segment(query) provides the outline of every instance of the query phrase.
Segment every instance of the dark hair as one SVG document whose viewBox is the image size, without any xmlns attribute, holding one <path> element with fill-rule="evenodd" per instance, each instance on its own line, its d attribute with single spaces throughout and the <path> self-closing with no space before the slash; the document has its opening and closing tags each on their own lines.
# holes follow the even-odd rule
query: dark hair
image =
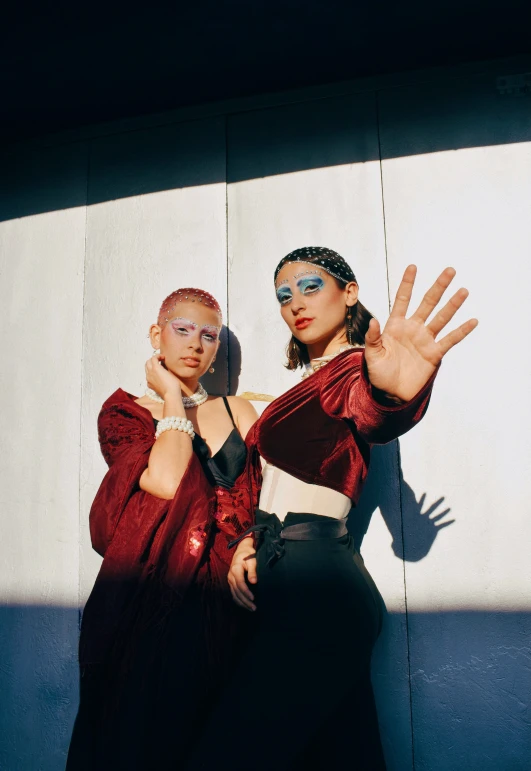
<svg viewBox="0 0 531 771">
<path fill-rule="evenodd" d="M 345 323 L 348 343 L 352 345 L 364 345 L 365 335 L 369 327 L 370 321 L 373 316 L 359 300 L 353 307 L 347 308 L 347 312 L 345 318 Z M 306 345 L 298 340 L 292 335 L 286 349 L 287 362 L 285 365 L 287 369 L 292 370 L 302 367 L 309 361 Z M 348 311 L 350 311 L 351 319 L 348 319 Z"/>
<path fill-rule="evenodd" d="M 291 252 L 282 259 L 277 266 L 274 275 L 275 282 L 281 269 L 286 263 L 295 262 L 303 262 L 314 266 L 318 269 L 311 272 L 317 272 L 321 269 L 328 273 L 342 291 L 349 282 L 357 282 L 355 275 L 351 268 L 341 255 L 326 247 L 303 247 Z M 358 301 L 355 305 L 346 309 L 345 326 L 348 343 L 352 345 L 363 345 L 370 321 L 374 316 Z M 292 335 L 286 350 L 287 359 L 286 368 L 293 370 L 303 366 L 309 361 L 307 346 L 299 341 Z"/>
</svg>

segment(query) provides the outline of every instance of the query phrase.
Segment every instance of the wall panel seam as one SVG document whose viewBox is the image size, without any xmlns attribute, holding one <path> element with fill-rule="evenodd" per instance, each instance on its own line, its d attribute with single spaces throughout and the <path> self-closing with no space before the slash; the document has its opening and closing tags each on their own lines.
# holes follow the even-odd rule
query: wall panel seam
<svg viewBox="0 0 531 771">
<path fill-rule="evenodd" d="M 87 244 L 88 228 L 89 193 L 90 170 L 92 153 L 92 141 L 87 146 L 86 171 L 84 239 L 82 274 L 82 302 L 81 325 L 80 364 L 81 375 L 80 379 L 79 424 L 79 465 L 78 488 L 78 625 L 80 631 L 82 618 L 81 601 L 81 581 L 82 561 L 81 557 L 82 509 L 82 490 L 83 456 L 82 438 L 83 422 L 84 382 L 84 351 L 85 329 L 85 299 Z"/>
<path fill-rule="evenodd" d="M 406 634 L 407 666 L 410 717 L 411 749 L 412 771 L 415 771 L 415 752 L 413 716 L 411 672 L 410 643 L 406 578 L 405 551 L 405 542 L 403 510 L 400 444 L 396 439 L 396 452 L 398 479 L 400 526 L 402 545 L 402 552 L 401 556 L 402 562 Z M 375 104 L 379 160 L 381 195 L 385 260 L 386 264 L 386 273 L 389 313 L 391 310 L 391 302 L 389 268 L 386 217 L 381 138 L 380 91 L 375 91 Z"/>
<path fill-rule="evenodd" d="M 383 176 L 382 152 L 381 145 L 380 122 L 380 107 L 379 102 L 380 92 L 376 91 L 374 95 L 375 97 L 375 103 L 376 121 L 378 145 L 378 150 L 380 177 L 381 197 L 383 224 L 384 250 L 385 254 L 387 285 L 388 303 L 389 313 L 391 308 L 390 286 L 387 241 L 386 214 L 385 209 L 385 202 Z"/>
<path fill-rule="evenodd" d="M 401 462 L 401 456 L 399 440 L 396 440 L 396 449 L 398 472 L 399 502 L 400 516 L 400 525 L 402 544 L 402 556 L 401 554 L 403 573 L 404 595 L 404 603 L 406 634 L 407 662 L 407 669 L 410 715 L 411 745 L 412 771 L 416 770 L 415 757 L 415 744 L 414 731 L 413 708 L 412 682 L 411 673 L 411 659 L 410 640 L 409 619 L 407 589 L 407 579 L 405 557 L 405 538 L 403 512 L 402 483 Z"/>
</svg>

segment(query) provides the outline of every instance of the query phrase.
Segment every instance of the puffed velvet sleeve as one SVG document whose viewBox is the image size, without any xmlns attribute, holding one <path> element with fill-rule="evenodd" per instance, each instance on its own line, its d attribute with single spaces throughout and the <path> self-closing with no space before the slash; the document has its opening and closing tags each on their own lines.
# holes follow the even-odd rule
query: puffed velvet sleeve
<svg viewBox="0 0 531 771">
<path fill-rule="evenodd" d="M 331 417 L 344 419 L 354 423 L 358 435 L 369 444 L 385 444 L 407 432 L 421 420 L 427 410 L 437 370 L 416 396 L 406 403 L 396 404 L 376 393 L 369 382 L 364 350 L 352 350 L 346 354 L 338 356 L 327 365 L 320 392 L 321 406 Z"/>
<path fill-rule="evenodd" d="M 148 465 L 150 451 L 154 441 L 154 427 L 149 415 L 144 416 L 135 403 L 129 404 L 124 400 L 113 403 L 112 397 L 103 406 L 98 418 L 98 434 L 101 450 L 109 469 L 101 484 L 91 509 L 89 520 L 93 548 L 103 557 L 114 535 L 122 516 L 131 497 L 139 488 L 140 477 Z"/>
</svg>

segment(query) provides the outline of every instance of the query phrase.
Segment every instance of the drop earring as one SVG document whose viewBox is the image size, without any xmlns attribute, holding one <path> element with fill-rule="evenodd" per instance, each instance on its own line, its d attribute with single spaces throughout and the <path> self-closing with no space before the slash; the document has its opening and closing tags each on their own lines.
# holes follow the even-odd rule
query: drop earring
<svg viewBox="0 0 531 771">
<path fill-rule="evenodd" d="M 347 318 L 346 327 L 347 341 L 349 345 L 352 345 L 352 320 L 351 307 L 347 305 L 347 315 L 346 320 Z"/>
<path fill-rule="evenodd" d="M 160 353 L 160 349 L 153 349 L 152 355 L 158 355 Z"/>
<path fill-rule="evenodd" d="M 215 372 L 215 368 L 212 366 L 211 365 L 208 371 L 211 375 L 212 374 Z M 215 357 L 212 361 L 212 365 L 215 360 Z"/>
</svg>

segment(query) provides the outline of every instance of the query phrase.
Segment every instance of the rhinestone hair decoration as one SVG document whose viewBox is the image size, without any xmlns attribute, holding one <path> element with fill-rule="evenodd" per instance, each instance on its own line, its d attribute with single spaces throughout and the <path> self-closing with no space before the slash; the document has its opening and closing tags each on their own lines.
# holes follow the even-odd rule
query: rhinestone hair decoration
<svg viewBox="0 0 531 771">
<path fill-rule="evenodd" d="M 355 275 L 351 268 L 341 255 L 330 249 L 323 247 L 310 246 L 297 249 L 291 252 L 282 259 L 277 266 L 274 275 L 275 282 L 280 271 L 285 264 L 297 262 L 309 264 L 323 270 L 333 277 L 346 284 L 353 281 L 357 283 Z"/>
<path fill-rule="evenodd" d="M 219 315 L 222 322 L 222 313 L 220 305 L 214 297 L 209 293 L 203 290 L 195 288 L 183 288 L 175 291 L 168 296 L 163 302 L 159 311 L 157 323 L 162 326 L 171 319 L 171 314 L 178 304 L 180 302 L 186 301 L 197 302 L 207 307 L 213 308 Z"/>
</svg>

